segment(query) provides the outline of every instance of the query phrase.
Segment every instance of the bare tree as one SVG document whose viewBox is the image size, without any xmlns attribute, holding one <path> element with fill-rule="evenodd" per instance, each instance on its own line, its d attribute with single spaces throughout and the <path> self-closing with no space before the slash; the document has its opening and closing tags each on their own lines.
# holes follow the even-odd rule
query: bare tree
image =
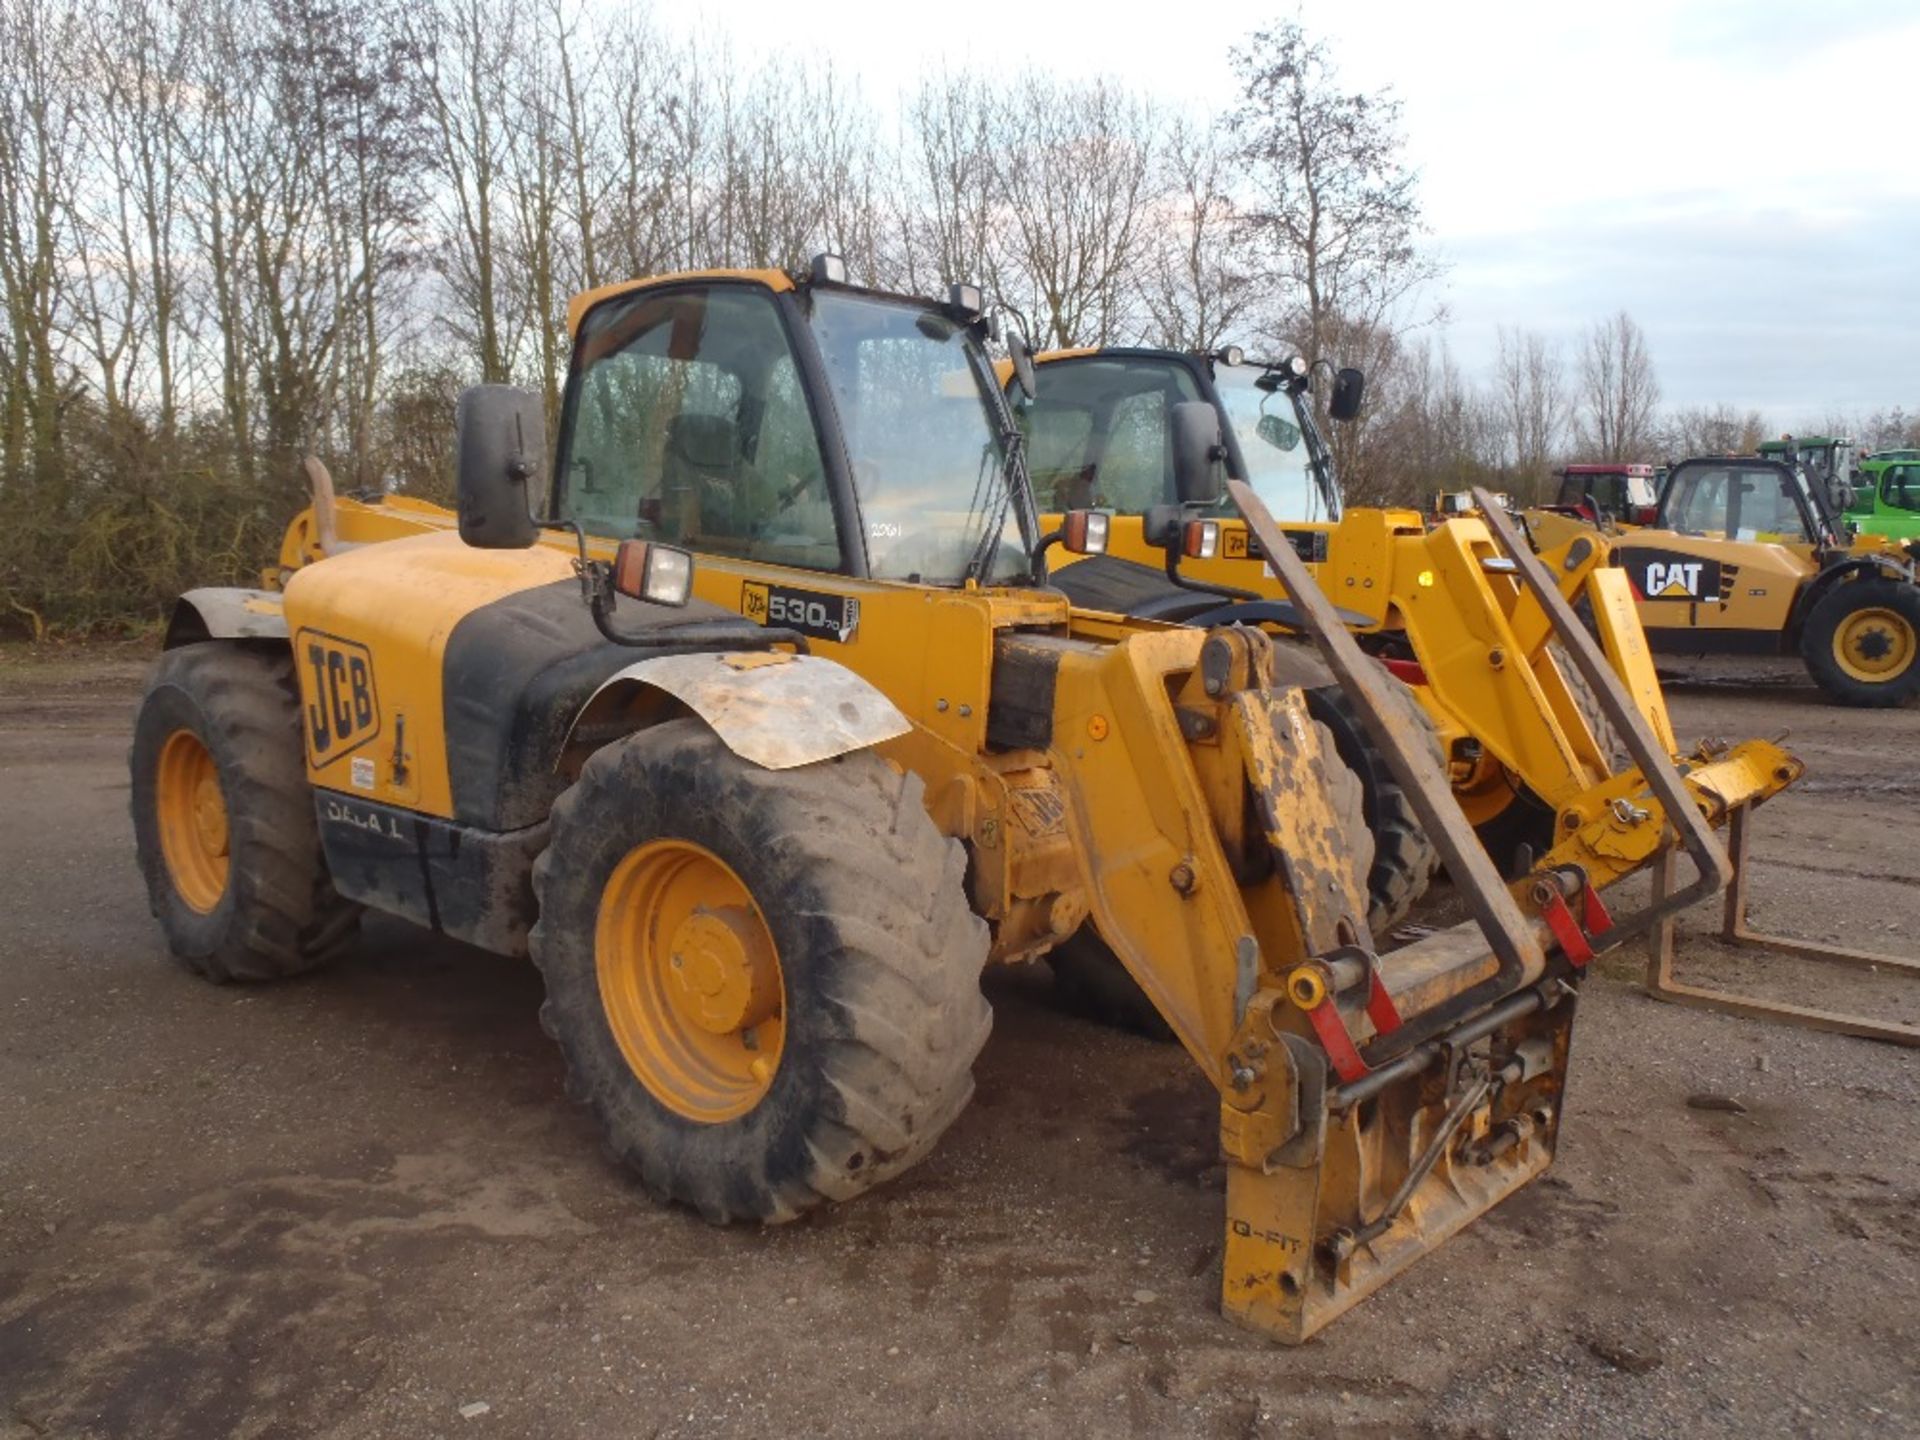
<svg viewBox="0 0 1920 1440">
<path fill-rule="evenodd" d="M 1549 482 L 1549 468 L 1560 447 L 1568 419 L 1568 399 L 1558 351 L 1546 337 L 1536 332 L 1503 327 L 1499 328 L 1494 403 L 1504 434 L 1506 458 L 1511 461 L 1520 493 L 1533 494 Z"/>
<path fill-rule="evenodd" d="M 1660 392 L 1643 331 L 1625 310 L 1594 325 L 1585 338 L 1580 356 L 1581 446 L 1593 459 L 1618 462 L 1642 460 L 1654 440 L 1654 420 Z"/>
<path fill-rule="evenodd" d="M 990 122 L 993 112 L 984 80 L 977 75 L 945 75 L 922 84 L 909 107 L 906 125 L 913 144 L 901 163 L 903 196 L 896 224 L 901 243 L 903 280 L 910 288 L 930 293 L 951 282 L 976 281 L 988 275 L 994 228 L 997 137 Z"/>
<path fill-rule="evenodd" d="M 993 274 L 1000 291 L 1025 295 L 1042 343 L 1060 347 L 1109 343 L 1125 329 L 1131 280 L 1142 251 L 1152 160 L 1153 111 L 1145 104 L 1103 81 L 1072 88 L 1031 71 L 1020 80 L 1013 104 L 999 106 L 994 146 L 995 176 L 1005 217 L 989 253 Z"/>
<path fill-rule="evenodd" d="M 1235 329 L 1255 297 L 1255 286 L 1239 236 L 1238 215 L 1230 190 L 1232 178 L 1218 127 L 1179 117 L 1168 125 L 1158 151 L 1158 176 L 1148 229 L 1150 250 L 1139 289 L 1154 340 L 1163 345 L 1187 350 L 1211 350 Z"/>
<path fill-rule="evenodd" d="M 1417 248 L 1423 224 L 1415 171 L 1405 162 L 1400 103 L 1389 90 L 1368 94 L 1343 89 L 1326 46 L 1310 39 L 1298 21 L 1286 21 L 1233 52 L 1233 64 L 1244 90 L 1245 111 L 1224 121 L 1240 139 L 1237 151 L 1253 190 L 1244 221 L 1261 254 L 1268 280 L 1282 292 L 1280 328 L 1301 338 L 1312 357 L 1324 356 L 1337 322 L 1390 326 L 1406 299 L 1439 274 L 1440 266 Z"/>
<path fill-rule="evenodd" d="M 80 139 L 80 94 L 67 63 L 78 50 L 78 17 L 52 0 L 15 0 L 0 15 L 0 211 L 0 295 L 6 310 L 5 396 L 0 413 L 0 478 L 13 485 L 30 474 L 49 483 L 61 476 L 64 447 L 58 421 L 68 376 L 62 357 L 62 327 L 68 322 L 67 205 L 76 182 Z"/>
<path fill-rule="evenodd" d="M 1768 434 L 1764 418 L 1757 410 L 1740 411 L 1724 403 L 1710 407 L 1691 407 L 1671 412 L 1659 429 L 1657 442 L 1664 457 L 1674 459 L 1697 455 L 1752 454 Z"/>
<path fill-rule="evenodd" d="M 505 220 L 501 212 L 512 132 L 501 112 L 516 100 L 515 41 L 521 31 L 517 0 L 444 0 L 441 9 L 416 15 L 412 39 L 422 59 L 422 75 L 434 120 L 437 176 L 443 195 L 445 237 L 437 265 L 452 302 L 446 322 L 472 352 L 482 381 L 494 383 L 510 380 L 523 312 L 508 301 L 503 255 Z"/>
</svg>

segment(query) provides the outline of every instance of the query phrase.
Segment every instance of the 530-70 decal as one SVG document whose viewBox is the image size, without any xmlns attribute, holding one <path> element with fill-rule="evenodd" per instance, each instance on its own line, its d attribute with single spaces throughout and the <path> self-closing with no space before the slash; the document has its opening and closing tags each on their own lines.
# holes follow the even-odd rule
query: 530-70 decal
<svg viewBox="0 0 1920 1440">
<path fill-rule="evenodd" d="M 846 643 L 853 637 L 859 622 L 859 600 L 850 596 L 758 582 L 748 582 L 743 585 L 741 610 L 744 617 L 764 626 L 785 627 L 809 636 Z"/>
<path fill-rule="evenodd" d="M 382 726 L 370 651 L 362 644 L 325 633 L 302 629 L 295 637 L 296 661 L 301 670 L 301 686 L 304 698 L 304 726 L 310 759 L 315 770 L 326 767 L 377 737 Z"/>
</svg>

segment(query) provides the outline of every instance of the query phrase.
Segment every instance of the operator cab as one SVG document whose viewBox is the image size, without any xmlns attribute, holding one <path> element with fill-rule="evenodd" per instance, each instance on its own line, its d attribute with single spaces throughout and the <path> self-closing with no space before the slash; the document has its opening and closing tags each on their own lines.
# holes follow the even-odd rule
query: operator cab
<svg viewBox="0 0 1920 1440">
<path fill-rule="evenodd" d="M 1791 545 L 1820 545 L 1832 543 L 1834 531 L 1830 520 L 1798 470 L 1785 462 L 1753 457 L 1691 458 L 1676 465 L 1668 475 L 1658 519 L 1659 528 L 1710 538 Z"/>
<path fill-rule="evenodd" d="M 771 272 L 699 274 L 585 297 L 575 317 L 575 350 L 563 406 L 554 485 L 545 522 L 596 537 L 676 547 L 695 554 L 872 579 L 945 586 L 1026 583 L 1035 578 L 1039 540 L 1015 430 L 984 348 L 989 325 L 974 287 L 956 286 L 947 304 L 868 291 L 844 283 L 844 269 L 835 260 L 802 279 Z"/>
<path fill-rule="evenodd" d="M 1305 376 L 1286 365 L 1250 362 L 1236 346 L 1211 353 L 1179 353 L 1159 350 L 1109 349 L 1047 361 L 1040 395 L 1013 397 L 1016 415 L 1026 436 L 1037 503 L 1044 512 L 1096 507 L 1132 515 L 1181 502 L 1176 461 L 1174 408 L 1201 401 L 1218 411 L 1226 473 L 1251 485 L 1278 520 L 1295 523 L 1338 520 L 1341 500 L 1304 396 Z M 1222 496 L 1203 507 L 1208 515 L 1233 515 L 1232 503 Z"/>
<path fill-rule="evenodd" d="M 1603 517 L 1638 525 L 1650 524 L 1658 505 L 1653 466 L 1645 464 L 1569 464 L 1560 474 L 1561 486 L 1554 506 L 1597 522 Z"/>
</svg>

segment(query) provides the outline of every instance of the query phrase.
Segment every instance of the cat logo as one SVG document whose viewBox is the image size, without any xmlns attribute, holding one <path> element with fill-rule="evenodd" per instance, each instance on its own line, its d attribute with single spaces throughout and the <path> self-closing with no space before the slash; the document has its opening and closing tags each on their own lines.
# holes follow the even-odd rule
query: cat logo
<svg viewBox="0 0 1920 1440">
<path fill-rule="evenodd" d="M 301 630 L 295 640 L 304 702 L 304 719 L 310 763 L 315 770 L 325 768 L 379 736 L 381 725 L 370 652 L 362 644 L 320 632 Z"/>
<path fill-rule="evenodd" d="M 1648 601 L 1681 601 L 1717 603 L 1722 595 L 1723 571 L 1720 562 L 1674 552 L 1638 551 L 1622 553 L 1621 559 L 1641 599 Z"/>
<path fill-rule="evenodd" d="M 1647 567 L 1644 591 L 1649 598 L 1695 598 L 1698 594 L 1699 577 L 1704 562 L 1651 562 Z"/>
</svg>

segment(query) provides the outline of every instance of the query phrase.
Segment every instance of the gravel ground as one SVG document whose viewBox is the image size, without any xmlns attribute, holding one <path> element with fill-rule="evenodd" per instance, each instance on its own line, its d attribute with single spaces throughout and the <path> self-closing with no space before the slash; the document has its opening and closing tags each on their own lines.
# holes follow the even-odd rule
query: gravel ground
<svg viewBox="0 0 1920 1440">
<path fill-rule="evenodd" d="M 997 1027 L 978 1068 L 979 1096 L 929 1162 L 886 1190 L 782 1231 L 720 1230 L 650 1204 L 603 1161 L 589 1120 L 563 1100 L 558 1056 L 538 1031 L 533 970 L 377 920 L 352 959 L 329 973 L 266 989 L 210 988 L 168 963 L 132 865 L 123 756 L 142 663 L 123 654 L 42 661 L 0 652 L 0 1437 L 56 1436 L 1007 1435 L 1029 1433 L 1448 1436 L 1913 1435 L 1920 1428 L 1920 1072 L 1910 1051 L 1658 1004 L 1637 992 L 1632 959 L 1611 958 L 1583 997 L 1561 1154 L 1554 1170 L 1305 1347 L 1284 1350 L 1235 1329 L 1217 1315 L 1221 1199 L 1212 1098 L 1182 1054 L 1055 1013 L 1041 974 L 991 976 Z M 1721 666 L 1671 693 L 1683 734 L 1791 735 L 1812 773 L 1758 819 L 1755 920 L 1810 937 L 1912 952 L 1920 717 L 1825 707 L 1789 667 Z M 1682 931 L 1688 973 L 1794 989 L 1825 977 L 1730 962 L 1700 913 Z M 1890 976 L 1852 984 L 1858 1002 L 1915 1013 Z"/>
</svg>

